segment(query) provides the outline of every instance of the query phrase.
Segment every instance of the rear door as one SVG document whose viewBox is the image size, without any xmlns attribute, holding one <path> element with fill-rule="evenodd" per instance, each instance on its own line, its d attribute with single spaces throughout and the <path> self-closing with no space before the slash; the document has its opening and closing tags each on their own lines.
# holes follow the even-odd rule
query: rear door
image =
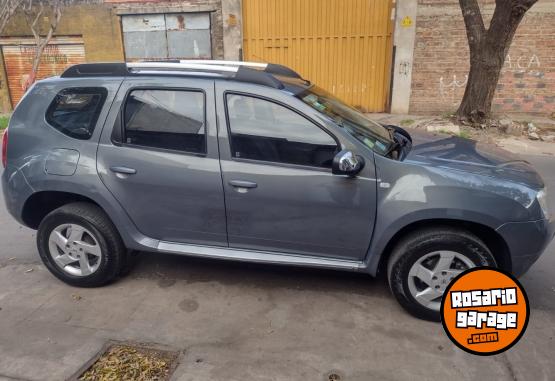
<svg viewBox="0 0 555 381">
<path fill-rule="evenodd" d="M 165 241 L 227 246 L 225 210 L 217 144 L 214 100 L 214 81 L 204 79 L 136 77 L 125 79 L 114 103 L 102 135 L 97 158 L 97 168 L 103 182 L 124 208 L 141 233 L 149 237 Z"/>
<path fill-rule="evenodd" d="M 330 257 L 340 259 L 361 260 L 367 252 L 374 224 L 376 203 L 376 190 L 375 171 L 372 154 L 367 154 L 366 168 L 355 178 L 333 175 L 331 171 L 332 160 L 335 154 L 344 147 L 339 138 L 315 117 L 310 117 L 310 109 L 300 101 L 281 91 L 235 82 L 216 81 L 216 99 L 219 122 L 219 145 L 227 211 L 229 247 L 245 248 L 292 253 L 301 255 Z"/>
</svg>

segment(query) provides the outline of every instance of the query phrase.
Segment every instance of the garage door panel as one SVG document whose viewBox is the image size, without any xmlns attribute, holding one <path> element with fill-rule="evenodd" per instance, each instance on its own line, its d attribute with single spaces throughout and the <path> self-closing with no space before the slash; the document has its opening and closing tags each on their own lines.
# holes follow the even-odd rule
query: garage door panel
<svg viewBox="0 0 555 381">
<path fill-rule="evenodd" d="M 125 32 L 124 36 L 125 54 L 127 59 L 167 59 L 168 49 L 165 31 L 134 31 L 132 32 Z"/>
<path fill-rule="evenodd" d="M 122 25 L 126 58 L 130 60 L 153 60 L 186 59 L 194 58 L 199 59 L 208 59 L 212 57 L 210 21 L 210 13 L 183 13 L 136 15 L 122 15 Z"/>
<path fill-rule="evenodd" d="M 210 29 L 210 17 L 208 13 L 182 13 L 178 14 L 166 14 L 166 28 L 169 30 L 206 30 Z"/>
<path fill-rule="evenodd" d="M 168 48 L 169 57 L 176 58 L 194 58 L 207 59 L 211 58 L 211 38 L 209 30 L 200 30 L 168 31 L 167 34 Z"/>
<path fill-rule="evenodd" d="M 307 78 L 325 88 L 349 103 L 364 110 L 377 112 L 385 110 L 388 98 L 392 43 L 391 0 L 306 0 L 302 1 L 290 0 L 243 0 L 244 37 L 244 56 L 246 60 L 275 62 L 290 66 Z"/>
<path fill-rule="evenodd" d="M 122 18 L 122 29 L 124 33 L 129 32 L 138 32 L 161 31 L 165 31 L 166 27 L 164 14 L 152 14 L 150 15 L 127 15 Z"/>
</svg>

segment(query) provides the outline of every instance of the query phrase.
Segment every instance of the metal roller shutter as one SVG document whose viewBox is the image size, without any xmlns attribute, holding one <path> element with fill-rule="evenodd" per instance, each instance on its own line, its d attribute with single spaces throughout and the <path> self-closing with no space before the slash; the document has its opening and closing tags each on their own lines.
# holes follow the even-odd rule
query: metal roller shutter
<svg viewBox="0 0 555 381">
<path fill-rule="evenodd" d="M 12 106 L 15 107 L 25 92 L 25 85 L 29 77 L 32 67 L 32 62 L 35 51 L 34 40 L 30 38 L 1 38 L 0 43 L 2 50 L 7 77 Z M 46 48 L 41 60 L 36 78 L 38 80 L 61 74 L 68 66 L 85 62 L 85 51 L 82 38 L 78 37 L 58 37 L 52 39 L 50 43 Z"/>
</svg>

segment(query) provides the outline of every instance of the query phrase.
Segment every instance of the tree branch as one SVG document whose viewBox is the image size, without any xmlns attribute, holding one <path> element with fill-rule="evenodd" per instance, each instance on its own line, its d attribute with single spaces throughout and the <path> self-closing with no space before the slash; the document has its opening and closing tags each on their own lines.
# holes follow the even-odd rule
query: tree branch
<svg viewBox="0 0 555 381">
<path fill-rule="evenodd" d="M 63 9 L 65 5 L 64 0 L 29 0 L 27 5 L 23 9 L 25 17 L 35 39 L 36 48 L 33 60 L 32 68 L 28 79 L 24 85 L 25 89 L 35 81 L 36 77 L 43 53 L 51 40 L 55 32 L 62 17 Z M 45 11 L 45 6 L 48 7 L 48 12 L 50 15 L 50 24 L 46 36 L 41 37 L 41 28 L 40 23 L 41 17 Z"/>
<path fill-rule="evenodd" d="M 13 15 L 23 2 L 25 0 L 4 0 L 2 5 L 0 7 L 0 35 L 1 35 L 5 27 Z"/>
<path fill-rule="evenodd" d="M 477 0 L 459 0 L 465 24 L 471 55 L 472 57 L 476 50 L 478 50 L 479 45 L 486 31 L 483 19 Z"/>
</svg>

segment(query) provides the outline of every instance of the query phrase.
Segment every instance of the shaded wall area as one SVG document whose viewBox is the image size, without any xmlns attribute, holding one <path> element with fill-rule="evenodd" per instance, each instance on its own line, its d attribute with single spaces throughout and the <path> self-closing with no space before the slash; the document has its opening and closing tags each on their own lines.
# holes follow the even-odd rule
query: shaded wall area
<svg viewBox="0 0 555 381">
<path fill-rule="evenodd" d="M 458 0 L 418 0 L 418 12 L 416 20 L 416 39 L 415 43 L 410 105 L 410 112 L 424 114 L 455 112 L 464 93 L 469 66 L 469 55 L 465 28 Z M 528 12 L 518 29 L 504 67 L 494 101 L 493 111 L 499 113 L 529 113 L 541 115 L 551 115 L 555 110 L 555 25 L 555 0 L 539 0 Z M 483 13 L 487 28 L 494 8 L 495 0 L 480 0 Z"/>
</svg>

